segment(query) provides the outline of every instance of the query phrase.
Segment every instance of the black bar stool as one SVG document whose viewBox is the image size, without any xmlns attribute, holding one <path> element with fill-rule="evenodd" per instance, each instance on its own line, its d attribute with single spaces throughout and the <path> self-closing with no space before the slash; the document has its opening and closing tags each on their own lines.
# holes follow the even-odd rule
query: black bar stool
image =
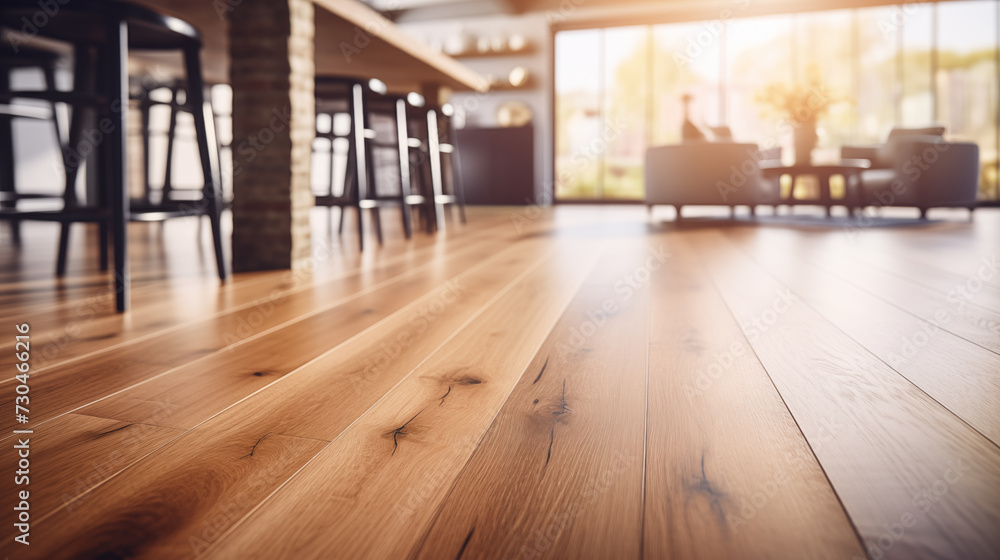
<svg viewBox="0 0 1000 560">
<path fill-rule="evenodd" d="M 135 79 L 130 98 L 137 101 L 140 114 L 144 164 L 143 183 L 143 203 L 153 204 L 161 200 L 170 200 L 173 195 L 173 166 L 178 114 L 185 109 L 186 85 L 178 79 L 167 83 L 145 84 L 139 79 Z M 151 141 L 153 134 L 150 124 L 152 111 L 156 107 L 166 107 L 168 111 L 168 128 L 163 134 L 165 138 L 165 167 L 162 182 L 159 187 L 154 186 L 151 180 L 150 164 L 151 160 Z M 152 92 L 163 89 L 169 97 L 164 100 L 154 99 Z"/>
<path fill-rule="evenodd" d="M 453 142 L 454 132 L 452 121 L 454 110 L 450 104 L 445 104 L 439 107 L 425 106 L 419 100 L 412 104 L 409 118 L 412 128 L 417 132 L 411 146 L 416 153 L 411 155 L 411 159 L 421 162 L 416 175 L 421 184 L 421 189 L 430 200 L 433 208 L 433 228 L 437 230 L 444 221 L 444 209 L 448 207 L 453 209 L 458 208 L 461 222 L 466 223 L 464 190 L 461 181 L 460 162 L 457 148 Z"/>
<path fill-rule="evenodd" d="M 67 153 L 67 184 L 75 177 L 83 151 L 96 151 L 100 154 L 98 165 L 102 184 L 97 209 L 70 204 L 60 212 L 0 212 L 0 218 L 51 220 L 67 225 L 75 222 L 95 222 L 110 229 L 114 247 L 115 286 L 118 311 L 127 310 L 129 303 L 129 275 L 127 257 L 127 224 L 130 219 L 161 219 L 185 215 L 208 215 L 211 223 L 219 278 L 225 280 L 226 272 L 221 235 L 221 187 L 213 115 L 205 96 L 200 57 L 201 37 L 197 30 L 186 22 L 137 5 L 111 0 L 75 0 L 48 11 L 41 10 L 36 0 L 6 0 L 0 8 L 0 25 L 20 30 L 26 21 L 33 23 L 32 33 L 74 44 L 76 51 L 74 90 L 69 92 L 18 92 L 18 97 L 31 97 L 69 103 L 74 108 Z M 130 48 L 140 50 L 178 50 L 183 53 L 188 91 L 185 105 L 194 116 L 199 151 L 204 179 L 203 198 L 196 202 L 184 202 L 168 209 L 157 208 L 146 214 L 142 208 L 130 209 L 127 185 L 128 52 Z M 84 134 L 82 108 L 89 107 L 99 115 L 99 127 Z M 93 79 L 94 87 L 85 89 L 81 83 Z"/>
<path fill-rule="evenodd" d="M 379 244 L 383 242 L 380 209 L 387 206 L 397 206 L 401 209 L 404 233 L 408 239 L 412 234 L 412 207 L 423 202 L 423 197 L 410 193 L 411 181 L 407 138 L 407 110 L 405 98 L 386 94 L 384 90 L 374 91 L 367 82 L 352 78 L 330 77 L 317 77 L 316 82 L 316 113 L 329 119 L 330 126 L 317 127 L 317 138 L 330 143 L 330 191 L 316 195 L 316 205 L 341 208 L 339 231 L 342 233 L 346 208 L 354 208 L 357 216 L 359 247 L 364 248 L 363 210 L 371 210 Z M 341 194 L 333 191 L 336 181 L 334 168 L 337 142 L 345 139 L 348 147 L 347 161 Z M 347 115 L 350 123 L 346 130 L 338 132 L 333 124 L 338 115 Z"/>
<path fill-rule="evenodd" d="M 64 147 L 64 126 L 59 116 L 56 102 L 48 102 L 48 113 L 42 107 L 11 103 L 0 106 L 0 209 L 16 209 L 18 200 L 33 199 L 62 199 L 64 195 L 58 194 L 34 193 L 18 189 L 16 183 L 16 161 L 14 153 L 13 121 L 17 119 L 31 119 L 50 120 L 53 126 L 56 141 L 61 154 Z M 11 74 L 14 69 L 38 69 L 42 72 L 43 91 L 52 91 L 56 89 L 55 76 L 56 70 L 63 56 L 52 51 L 21 46 L 16 48 L 10 41 L 4 40 L 0 46 L 0 93 L 14 95 L 11 83 Z M 12 239 L 15 244 L 20 244 L 20 233 L 19 220 L 10 220 Z"/>
<path fill-rule="evenodd" d="M 315 109 L 318 124 L 323 116 L 331 122 L 327 128 L 317 126 L 316 134 L 317 140 L 325 140 L 330 144 L 329 191 L 315 195 L 316 206 L 336 207 L 340 209 L 339 233 L 343 232 L 346 209 L 353 208 L 356 213 L 360 248 L 364 246 L 364 228 L 362 207 L 360 202 L 366 195 L 368 188 L 366 172 L 360 174 L 349 171 L 352 167 L 366 169 L 366 157 L 364 151 L 364 129 L 355 125 L 363 120 L 365 86 L 361 81 L 347 78 L 331 77 L 316 77 L 315 82 Z M 338 140 L 347 140 L 347 170 L 343 176 L 341 193 L 335 192 L 336 182 L 335 170 L 336 148 Z M 335 126 L 338 116 L 345 116 L 349 125 L 346 130 L 338 131 Z M 318 142 L 314 142 L 314 154 Z"/>
</svg>

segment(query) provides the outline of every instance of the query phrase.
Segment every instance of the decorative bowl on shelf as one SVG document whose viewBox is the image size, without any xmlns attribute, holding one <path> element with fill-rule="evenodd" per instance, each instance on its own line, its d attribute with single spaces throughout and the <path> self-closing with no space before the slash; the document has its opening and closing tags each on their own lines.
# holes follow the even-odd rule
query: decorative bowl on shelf
<svg viewBox="0 0 1000 560">
<path fill-rule="evenodd" d="M 515 127 L 524 126 L 530 123 L 533 117 L 533 113 L 530 107 L 522 101 L 516 100 L 511 100 L 503 103 L 498 107 L 496 115 L 497 124 L 501 127 Z"/>
<path fill-rule="evenodd" d="M 530 76 L 529 72 L 523 66 L 517 66 L 511 70 L 508 76 L 508 81 L 511 86 L 516 88 L 526 85 Z"/>
<path fill-rule="evenodd" d="M 491 48 L 491 40 L 487 37 L 479 37 L 476 42 L 476 46 L 478 53 L 484 54 L 490 52 Z"/>
</svg>

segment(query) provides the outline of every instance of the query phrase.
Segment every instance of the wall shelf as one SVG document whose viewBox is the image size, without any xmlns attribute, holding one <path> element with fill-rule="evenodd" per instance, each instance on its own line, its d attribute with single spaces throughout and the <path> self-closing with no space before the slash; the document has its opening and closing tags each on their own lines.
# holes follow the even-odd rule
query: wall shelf
<svg viewBox="0 0 1000 560">
<path fill-rule="evenodd" d="M 507 48 L 500 50 L 491 50 L 485 51 L 469 50 L 450 55 L 452 57 L 457 59 L 468 58 L 490 58 L 516 56 L 529 56 L 537 53 L 537 49 L 533 45 L 529 44 L 520 49 L 511 49 Z"/>
</svg>

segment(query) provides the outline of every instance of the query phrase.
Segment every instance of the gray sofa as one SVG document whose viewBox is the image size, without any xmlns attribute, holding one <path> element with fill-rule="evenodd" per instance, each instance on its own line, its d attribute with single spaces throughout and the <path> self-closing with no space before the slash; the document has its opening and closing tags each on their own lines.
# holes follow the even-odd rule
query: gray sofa
<svg viewBox="0 0 1000 560">
<path fill-rule="evenodd" d="M 922 218 L 929 208 L 948 207 L 975 208 L 979 182 L 979 147 L 973 143 L 943 141 L 944 128 L 894 129 L 884 145 L 867 147 L 845 146 L 841 152 L 843 158 L 869 159 L 873 167 L 861 173 L 860 206 L 918 207 Z"/>
<path fill-rule="evenodd" d="M 727 142 L 698 142 L 648 148 L 646 153 L 645 166 L 646 204 L 651 208 L 658 205 L 673 205 L 677 210 L 677 216 L 681 217 L 681 208 L 686 205 L 719 205 L 732 207 L 747 205 L 753 213 L 756 204 L 774 204 L 778 198 L 777 186 L 761 180 L 758 163 L 764 156 L 755 144 Z"/>
</svg>

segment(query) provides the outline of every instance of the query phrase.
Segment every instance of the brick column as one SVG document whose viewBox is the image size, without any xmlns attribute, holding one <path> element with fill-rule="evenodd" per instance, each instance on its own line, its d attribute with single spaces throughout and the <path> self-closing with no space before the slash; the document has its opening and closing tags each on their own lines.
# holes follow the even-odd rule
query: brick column
<svg viewBox="0 0 1000 560">
<path fill-rule="evenodd" d="M 310 186 L 311 147 L 315 132 L 314 79 L 314 32 L 313 5 L 310 0 L 243 0 L 229 12 L 230 76 L 233 93 L 233 270 L 240 271 L 296 268 L 305 264 L 310 255 L 309 211 L 314 201 Z"/>
</svg>

